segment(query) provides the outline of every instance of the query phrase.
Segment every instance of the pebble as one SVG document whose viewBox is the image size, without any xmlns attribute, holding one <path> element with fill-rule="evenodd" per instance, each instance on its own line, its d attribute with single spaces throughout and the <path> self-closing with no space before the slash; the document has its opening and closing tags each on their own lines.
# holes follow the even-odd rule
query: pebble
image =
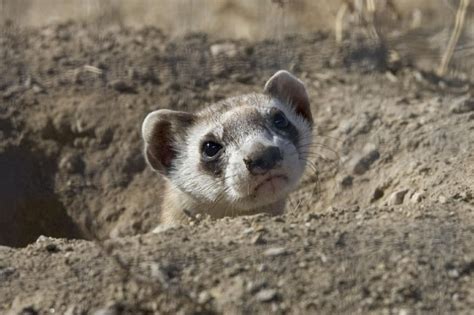
<svg viewBox="0 0 474 315">
<path fill-rule="evenodd" d="M 410 201 L 413 203 L 419 203 L 425 198 L 425 194 L 421 192 L 416 192 L 411 196 Z"/>
<path fill-rule="evenodd" d="M 449 270 L 448 273 L 449 277 L 455 279 L 459 278 L 460 275 L 458 271 L 459 270 L 453 269 Z"/>
<path fill-rule="evenodd" d="M 45 249 L 50 253 L 56 253 L 60 251 L 59 247 L 55 244 L 51 243 L 45 246 Z"/>
<path fill-rule="evenodd" d="M 232 57 L 236 56 L 237 52 L 236 45 L 232 43 L 220 43 L 218 44 L 214 44 L 210 47 L 211 55 L 215 57 L 219 55 L 223 54 L 228 57 Z"/>
<path fill-rule="evenodd" d="M 444 195 L 440 195 L 438 198 L 439 203 L 444 204 L 446 204 L 447 200 L 447 199 Z"/>
<path fill-rule="evenodd" d="M 265 289 L 260 291 L 256 294 L 256 297 L 257 301 L 262 302 L 270 302 L 277 298 L 277 291 L 273 289 Z"/>
<path fill-rule="evenodd" d="M 117 315 L 121 313 L 114 307 L 105 307 L 107 308 L 102 308 L 97 310 L 92 313 L 94 315 Z"/>
<path fill-rule="evenodd" d="M 210 301 L 212 297 L 211 296 L 207 291 L 203 291 L 199 293 L 198 298 L 197 300 L 199 304 L 205 304 Z"/>
<path fill-rule="evenodd" d="M 60 160 L 59 164 L 59 168 L 71 174 L 81 173 L 83 172 L 85 168 L 85 164 L 80 155 L 78 154 L 67 154 Z"/>
<path fill-rule="evenodd" d="M 409 314 L 408 310 L 404 309 L 400 309 L 398 313 L 398 315 L 409 315 Z"/>
<path fill-rule="evenodd" d="M 131 84 L 123 80 L 117 79 L 119 80 L 114 80 L 109 83 L 109 86 L 115 90 L 122 93 L 135 93 L 137 92 L 134 86 Z"/>
<path fill-rule="evenodd" d="M 454 103 L 450 106 L 450 110 L 452 113 L 459 114 L 467 113 L 473 111 L 474 111 L 474 99 L 471 95 L 467 95 L 460 98 L 453 102 Z"/>
<path fill-rule="evenodd" d="M 12 267 L 0 267 L 0 281 L 4 281 L 11 275 L 15 273 L 16 269 Z"/>
<path fill-rule="evenodd" d="M 392 194 L 389 198 L 388 203 L 390 205 L 399 205 L 403 203 L 405 195 L 407 194 L 408 190 L 409 189 L 402 189 L 404 190 L 400 190 L 393 193 Z"/>
<path fill-rule="evenodd" d="M 307 213 L 305 216 L 305 222 L 309 222 L 313 220 L 317 220 L 321 218 L 321 214 L 317 213 Z"/>
<path fill-rule="evenodd" d="M 249 293 L 253 294 L 263 289 L 267 286 L 267 282 L 264 280 L 258 280 L 256 281 L 251 281 L 247 284 L 247 288 L 246 288 Z"/>
<path fill-rule="evenodd" d="M 36 310 L 33 306 L 29 306 L 24 308 L 17 314 L 22 315 L 36 315 L 40 313 L 37 311 Z"/>
<path fill-rule="evenodd" d="M 372 195 L 371 202 L 373 202 L 381 198 L 382 196 L 383 198 L 384 193 L 383 189 L 382 189 L 379 187 L 377 187 L 374 191 Z"/>
<path fill-rule="evenodd" d="M 378 150 L 372 145 L 368 145 L 363 151 L 367 152 L 353 162 L 354 163 L 353 170 L 352 168 L 353 173 L 357 175 L 361 175 L 368 171 L 371 166 L 374 162 L 380 158 L 380 154 Z"/>
<path fill-rule="evenodd" d="M 266 241 L 263 237 L 261 233 L 259 233 L 253 237 L 251 241 L 252 244 L 258 245 L 265 244 L 266 242 Z"/>
<path fill-rule="evenodd" d="M 283 247 L 273 247 L 275 248 L 270 248 L 266 250 L 265 249 L 264 256 L 270 257 L 273 257 L 287 254 L 287 252 L 285 248 Z"/>
<path fill-rule="evenodd" d="M 15 85 L 6 89 L 6 90 L 3 94 L 3 98 L 5 99 L 9 99 L 13 97 L 17 94 L 23 91 L 25 89 L 21 86 L 19 85 Z"/>
<path fill-rule="evenodd" d="M 104 147 L 108 146 L 112 141 L 114 137 L 114 130 L 108 127 L 102 127 L 104 128 L 99 128 L 95 129 L 95 135 L 98 139 L 99 143 Z"/>
<path fill-rule="evenodd" d="M 342 178 L 342 179 L 340 183 L 342 187 L 346 188 L 352 186 L 353 182 L 353 177 L 349 175 Z"/>
</svg>

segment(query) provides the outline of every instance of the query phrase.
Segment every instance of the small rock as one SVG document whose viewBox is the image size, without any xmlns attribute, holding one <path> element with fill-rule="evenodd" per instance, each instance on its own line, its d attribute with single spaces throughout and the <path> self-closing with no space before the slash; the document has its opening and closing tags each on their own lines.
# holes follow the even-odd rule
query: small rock
<svg viewBox="0 0 474 315">
<path fill-rule="evenodd" d="M 198 298 L 197 300 L 199 304 L 205 304 L 211 300 L 212 296 L 206 291 L 203 291 L 199 293 Z"/>
<path fill-rule="evenodd" d="M 11 275 L 15 273 L 16 269 L 12 267 L 0 267 L 0 281 L 4 281 Z"/>
<path fill-rule="evenodd" d="M 305 222 L 311 222 L 313 220 L 317 220 L 321 218 L 321 214 L 317 213 L 307 213 L 305 216 Z"/>
<path fill-rule="evenodd" d="M 99 142 L 102 147 L 105 147 L 109 145 L 112 141 L 114 137 L 114 130 L 108 127 L 103 127 L 105 128 L 99 128 L 95 129 L 95 135 Z"/>
<path fill-rule="evenodd" d="M 342 178 L 341 182 L 341 186 L 345 188 L 352 186 L 353 182 L 353 177 L 349 175 L 348 175 L 343 178 Z"/>
<path fill-rule="evenodd" d="M 56 253 L 60 251 L 59 247 L 55 244 L 51 243 L 45 246 L 45 249 L 50 253 Z"/>
<path fill-rule="evenodd" d="M 253 233 L 254 231 L 255 230 L 251 227 L 244 229 L 242 232 L 243 235 L 247 235 Z"/>
<path fill-rule="evenodd" d="M 112 308 L 102 308 L 97 310 L 92 313 L 94 315 L 118 315 L 120 314 L 116 309 Z"/>
<path fill-rule="evenodd" d="M 17 94 L 23 91 L 24 89 L 22 86 L 18 85 L 13 85 L 5 90 L 5 92 L 3 92 L 3 98 L 5 99 L 9 99 L 13 97 Z"/>
<path fill-rule="evenodd" d="M 226 276 L 230 277 L 234 277 L 239 274 L 245 270 L 241 265 L 237 264 L 233 266 L 226 269 L 225 272 Z"/>
<path fill-rule="evenodd" d="M 453 102 L 454 103 L 450 106 L 450 110 L 452 113 L 459 114 L 467 113 L 473 111 L 474 111 L 474 99 L 471 95 L 467 95 L 460 98 Z"/>
<path fill-rule="evenodd" d="M 448 276 L 451 278 L 455 279 L 459 278 L 460 274 L 459 274 L 458 270 L 454 269 L 452 269 L 448 271 Z"/>
<path fill-rule="evenodd" d="M 231 79 L 244 84 L 251 82 L 254 77 L 252 74 L 244 73 L 235 73 L 231 75 L 230 76 Z"/>
<path fill-rule="evenodd" d="M 37 310 L 32 306 L 29 306 L 24 308 L 17 314 L 20 315 L 35 315 L 39 314 Z"/>
<path fill-rule="evenodd" d="M 34 84 L 32 87 L 32 91 L 37 94 L 44 93 L 45 93 L 45 91 L 44 87 L 41 86 L 37 84 Z"/>
<path fill-rule="evenodd" d="M 463 201 L 468 202 L 472 199 L 472 195 L 467 191 L 462 191 L 464 192 L 455 193 L 452 197 L 453 199 L 457 199 Z"/>
<path fill-rule="evenodd" d="M 259 233 L 253 237 L 251 241 L 252 244 L 258 245 L 265 244 L 266 242 L 266 240 L 264 239 L 262 234 L 260 233 Z"/>
<path fill-rule="evenodd" d="M 133 94 L 137 92 L 134 86 L 131 84 L 123 80 L 118 79 L 118 80 L 111 81 L 109 84 L 110 87 L 119 92 L 124 93 L 131 93 Z"/>
<path fill-rule="evenodd" d="M 43 235 L 41 235 L 37 238 L 36 243 L 40 243 L 50 241 L 54 241 L 54 238 Z"/>
<path fill-rule="evenodd" d="M 270 248 L 266 250 L 265 249 L 264 256 L 270 257 L 273 257 L 287 254 L 287 252 L 285 248 L 283 247 L 273 247 L 275 248 Z"/>
<path fill-rule="evenodd" d="M 354 128 L 355 123 L 354 119 L 349 119 L 347 120 L 342 120 L 339 124 L 339 130 L 344 134 L 349 134 Z"/>
<path fill-rule="evenodd" d="M 79 154 L 67 154 L 60 160 L 59 164 L 59 168 L 71 174 L 81 173 L 83 172 L 85 168 L 85 164 L 82 158 Z"/>
<path fill-rule="evenodd" d="M 261 280 L 257 281 L 250 281 L 247 285 L 247 291 L 252 294 L 253 294 L 261 290 L 267 286 L 267 282 L 264 280 Z"/>
<path fill-rule="evenodd" d="M 382 196 L 383 198 L 384 192 L 382 188 L 378 187 L 374 190 L 371 200 L 371 202 L 373 202 L 381 198 Z"/>
<path fill-rule="evenodd" d="M 210 47 L 211 54 L 215 57 L 222 54 L 228 57 L 232 57 L 236 56 L 237 52 L 236 45 L 232 43 L 218 43 L 220 44 L 215 44 Z"/>
<path fill-rule="evenodd" d="M 410 201 L 413 203 L 419 203 L 425 198 L 425 194 L 420 192 L 416 192 L 411 196 Z"/>
<path fill-rule="evenodd" d="M 266 289 L 259 291 L 256 295 L 256 297 L 257 301 L 262 302 L 270 302 L 276 299 L 277 295 L 278 295 L 276 290 L 272 289 Z"/>
<path fill-rule="evenodd" d="M 242 277 L 238 276 L 232 278 L 228 281 L 223 281 L 217 286 L 211 289 L 210 293 L 218 307 L 224 307 L 227 305 L 235 303 L 243 298 L 245 291 L 244 281 Z"/>
<path fill-rule="evenodd" d="M 409 315 L 409 314 L 408 310 L 404 309 L 400 309 L 398 313 L 398 315 Z"/>
<path fill-rule="evenodd" d="M 73 125 L 71 127 L 72 132 L 79 135 L 88 133 L 93 134 L 94 132 L 94 130 L 92 126 L 87 123 L 88 122 L 82 119 L 77 119 Z"/>
<path fill-rule="evenodd" d="M 354 166 L 352 170 L 354 174 L 359 175 L 361 175 L 368 171 L 370 167 L 376 160 L 380 158 L 380 154 L 379 152 L 374 146 L 370 145 L 371 146 L 367 146 L 363 151 L 367 152 L 357 159 L 353 161 Z"/>
<path fill-rule="evenodd" d="M 43 138 L 48 139 L 52 139 L 56 141 L 63 142 L 68 142 L 73 140 L 76 136 L 73 132 L 71 126 L 71 117 L 64 113 L 60 113 L 53 118 L 48 118 L 41 127 L 40 131 Z"/>
<path fill-rule="evenodd" d="M 64 313 L 64 315 L 72 315 L 79 314 L 81 313 L 78 308 L 78 307 L 74 306 L 76 305 L 72 305 L 68 307 Z"/>
<path fill-rule="evenodd" d="M 328 257 L 325 255 L 321 253 L 320 252 L 319 258 L 320 258 L 322 263 L 326 263 L 328 261 Z"/>
<path fill-rule="evenodd" d="M 405 196 L 408 191 L 408 189 L 402 189 L 404 190 L 400 190 L 393 193 L 392 194 L 389 198 L 388 203 L 390 205 L 399 205 L 403 203 L 404 199 Z"/>
<path fill-rule="evenodd" d="M 439 203 L 444 204 L 446 204 L 447 200 L 447 199 L 444 195 L 440 195 L 438 198 Z"/>
</svg>

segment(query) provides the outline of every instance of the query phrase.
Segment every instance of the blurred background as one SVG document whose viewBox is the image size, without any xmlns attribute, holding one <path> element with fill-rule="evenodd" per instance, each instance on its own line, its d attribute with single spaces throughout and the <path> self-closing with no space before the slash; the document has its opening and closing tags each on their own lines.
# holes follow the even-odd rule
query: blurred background
<svg viewBox="0 0 474 315">
<path fill-rule="evenodd" d="M 239 38 L 248 40 L 277 39 L 290 34 L 323 31 L 332 32 L 337 40 L 342 41 L 343 37 L 350 35 L 354 27 L 369 26 L 376 30 L 378 41 L 383 40 L 384 45 L 396 52 L 396 57 L 416 63 L 416 66 L 430 71 L 440 67 L 449 42 L 452 41 L 453 51 L 449 57 L 450 69 L 438 69 L 439 74 L 453 74 L 465 79 L 469 72 L 464 68 L 472 66 L 466 59 L 474 57 L 474 5 L 468 0 L 349 0 L 325 1 L 295 0 L 264 0 L 260 1 L 248 0 L 159 0 L 137 0 L 133 1 L 117 0 L 40 0 L 0 0 L 0 22 L 7 22 L 22 27 L 39 27 L 69 21 L 95 24 L 99 27 L 134 27 L 154 26 L 159 28 L 168 36 L 172 37 L 194 32 L 203 32 L 211 34 L 215 38 Z M 469 6 L 462 14 L 462 24 L 457 34 L 453 36 L 456 21 L 459 17 L 459 8 L 463 4 Z"/>
<path fill-rule="evenodd" d="M 276 35 L 324 29 L 334 29 L 334 23 L 338 10 L 345 1 L 340 0 L 330 1 L 295 0 L 264 0 L 260 1 L 248 0 L 136 0 L 132 1 L 120 0 L 40 0 L 1 0 L 1 20 L 9 19 L 22 26 L 42 26 L 53 23 L 71 20 L 133 26 L 154 25 L 173 35 L 180 35 L 191 31 L 215 33 L 219 36 L 252 39 L 259 39 Z M 441 20 L 447 22 L 455 16 L 457 1 L 433 0 L 394 0 L 392 5 L 387 0 L 376 0 L 377 10 L 382 11 L 390 10 L 392 22 L 408 20 L 412 27 L 432 27 L 434 22 Z"/>
</svg>

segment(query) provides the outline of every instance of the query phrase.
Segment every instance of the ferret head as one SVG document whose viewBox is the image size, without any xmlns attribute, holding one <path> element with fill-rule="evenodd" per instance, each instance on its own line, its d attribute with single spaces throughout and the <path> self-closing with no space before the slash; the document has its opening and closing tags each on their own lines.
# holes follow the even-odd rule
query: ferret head
<svg viewBox="0 0 474 315">
<path fill-rule="evenodd" d="M 215 104 L 195 114 L 162 109 L 150 113 L 143 123 L 142 132 L 145 143 L 145 154 L 148 164 L 155 170 L 167 177 L 174 186 L 204 204 L 216 204 L 229 209 L 254 210 L 284 199 L 297 185 L 304 171 L 306 164 L 308 148 L 312 140 L 312 119 L 307 92 L 302 82 L 287 71 L 279 71 L 268 80 L 264 89 L 264 94 L 252 94 L 230 98 Z"/>
</svg>

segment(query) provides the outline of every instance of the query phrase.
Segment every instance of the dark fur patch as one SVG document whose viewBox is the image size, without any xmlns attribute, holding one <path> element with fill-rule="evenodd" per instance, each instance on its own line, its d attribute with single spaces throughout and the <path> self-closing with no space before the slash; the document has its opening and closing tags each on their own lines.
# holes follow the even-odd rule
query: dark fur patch
<svg viewBox="0 0 474 315">
<path fill-rule="evenodd" d="M 290 121 L 289 124 L 285 131 L 284 132 L 286 135 L 295 146 L 296 147 L 298 147 L 299 143 L 299 133 L 297 129 Z"/>
<path fill-rule="evenodd" d="M 275 107 L 270 110 L 270 113 L 268 118 L 267 118 L 270 124 L 272 129 L 280 135 L 288 139 L 297 147 L 298 147 L 299 141 L 299 132 L 295 126 L 289 121 L 288 120 L 288 125 L 287 127 L 283 129 L 279 129 L 274 126 L 273 125 L 273 117 L 276 113 L 281 111 L 277 108 Z"/>
<path fill-rule="evenodd" d="M 172 113 L 166 113 L 162 114 L 159 120 L 154 125 L 150 142 L 146 144 L 146 158 L 154 169 L 166 175 L 168 175 L 173 166 L 173 162 L 178 153 L 175 145 L 184 141 L 186 129 L 190 127 L 194 122 L 194 115 L 182 112 L 174 112 Z"/>
<path fill-rule="evenodd" d="M 199 170 L 212 176 L 217 177 L 221 177 L 223 173 L 223 167 L 225 164 L 219 157 L 218 159 L 211 161 L 205 161 L 201 159 L 201 160 L 199 164 Z"/>
</svg>

